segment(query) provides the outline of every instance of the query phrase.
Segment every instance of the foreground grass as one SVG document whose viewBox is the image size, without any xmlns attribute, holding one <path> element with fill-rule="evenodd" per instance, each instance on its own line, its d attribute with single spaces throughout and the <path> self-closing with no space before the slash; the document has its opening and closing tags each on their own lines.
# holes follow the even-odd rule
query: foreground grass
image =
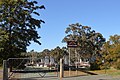
<svg viewBox="0 0 120 80">
<path fill-rule="evenodd" d="M 3 66 L 0 66 L 0 70 L 3 69 Z"/>
<path fill-rule="evenodd" d="M 95 74 L 99 74 L 97 75 L 101 74 L 99 75 L 103 74 L 107 74 L 107 75 L 117 78 L 115 77 L 120 78 L 120 70 L 117 70 L 112 69 L 108 70 L 100 70 L 88 71 Z M 91 75 L 91 74 L 80 71 L 69 71 L 71 72 L 67 71 L 64 71 L 64 77 L 71 77 L 82 76 L 86 76 Z M 0 77 L 1 80 L 2 78 L 2 72 L 0 72 Z M 2 70 L 2 67 L 0 67 L 0 71 Z M 55 74 L 57 74 L 56 71 Z"/>
<path fill-rule="evenodd" d="M 113 77 L 120 77 L 120 70 L 95 70 L 93 71 L 88 71 L 91 73 L 100 75 L 98 74 L 105 74 L 109 75 Z M 65 77 L 69 77 L 69 75 L 72 76 L 85 76 L 90 75 L 92 74 L 82 72 L 80 71 L 75 72 L 77 71 L 69 71 L 71 72 L 67 71 L 64 71 L 64 75 Z"/>
<path fill-rule="evenodd" d="M 2 69 L 3 69 L 1 65 L 0 67 L 0 78 L 1 80 L 3 76 L 2 73 Z"/>
<path fill-rule="evenodd" d="M 120 70 L 108 70 L 107 74 L 113 77 L 120 77 Z"/>
<path fill-rule="evenodd" d="M 120 77 L 120 70 L 110 69 L 108 70 L 100 70 L 90 71 L 97 74 L 105 74 L 109 75 L 113 77 Z"/>
</svg>

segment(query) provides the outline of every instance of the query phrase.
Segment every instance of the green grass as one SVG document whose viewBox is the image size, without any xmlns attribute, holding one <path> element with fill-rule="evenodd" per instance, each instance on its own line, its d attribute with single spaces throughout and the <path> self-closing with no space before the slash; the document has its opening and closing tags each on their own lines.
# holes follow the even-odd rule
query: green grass
<svg viewBox="0 0 120 80">
<path fill-rule="evenodd" d="M 106 70 L 100 70 L 90 71 L 97 74 L 105 74 L 112 76 L 113 77 L 120 77 L 120 70 L 111 69 L 107 69 L 106 72 L 106 74 L 105 71 Z"/>
<path fill-rule="evenodd" d="M 115 76 L 120 76 L 120 70 L 117 71 L 112 73 L 108 73 L 108 75 Z"/>
<path fill-rule="evenodd" d="M 0 79 L 2 79 L 2 75 L 3 76 L 1 72 L 0 73 Z M 4 67 L 0 66 L 0 70 L 4 69 L 2 68 Z"/>
<path fill-rule="evenodd" d="M 3 69 L 2 65 L 1 67 L 0 65 L 0 69 Z"/>
</svg>

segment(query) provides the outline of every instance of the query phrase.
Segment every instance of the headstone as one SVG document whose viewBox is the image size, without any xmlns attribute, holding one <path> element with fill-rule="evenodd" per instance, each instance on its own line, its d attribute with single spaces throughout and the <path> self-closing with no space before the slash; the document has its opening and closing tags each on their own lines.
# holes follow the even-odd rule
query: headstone
<svg viewBox="0 0 120 80">
<path fill-rule="evenodd" d="M 52 57 L 50 57 L 50 64 L 55 64 L 54 58 Z"/>
<path fill-rule="evenodd" d="M 42 57 L 41 62 L 42 63 L 44 63 L 44 59 Z"/>
<path fill-rule="evenodd" d="M 82 59 L 80 59 L 80 63 L 82 63 Z"/>
<path fill-rule="evenodd" d="M 69 64 L 69 61 L 68 56 L 64 56 L 64 64 Z"/>
<path fill-rule="evenodd" d="M 44 62 L 46 65 L 49 64 L 49 56 L 45 56 L 45 62 Z"/>
</svg>

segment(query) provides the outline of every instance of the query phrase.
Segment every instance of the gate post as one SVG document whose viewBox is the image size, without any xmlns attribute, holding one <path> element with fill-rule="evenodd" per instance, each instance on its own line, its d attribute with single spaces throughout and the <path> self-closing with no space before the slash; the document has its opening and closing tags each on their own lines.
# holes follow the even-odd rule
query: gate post
<svg viewBox="0 0 120 80">
<path fill-rule="evenodd" d="M 8 71 L 7 64 L 7 60 L 3 60 L 3 80 L 8 80 Z"/>
<path fill-rule="evenodd" d="M 62 58 L 60 60 L 60 78 L 63 78 L 64 76 L 64 62 Z"/>
</svg>

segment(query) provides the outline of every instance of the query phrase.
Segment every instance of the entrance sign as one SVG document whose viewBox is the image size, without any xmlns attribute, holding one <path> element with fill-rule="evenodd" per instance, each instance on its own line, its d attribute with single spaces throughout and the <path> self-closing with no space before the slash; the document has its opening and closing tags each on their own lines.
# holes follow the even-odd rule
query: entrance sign
<svg viewBox="0 0 120 80">
<path fill-rule="evenodd" d="M 67 41 L 67 47 L 77 47 L 78 45 L 77 41 L 71 40 L 73 41 Z"/>
<path fill-rule="evenodd" d="M 69 77 L 70 75 L 71 68 L 70 67 L 71 65 L 71 61 L 70 56 L 71 56 L 70 52 L 70 48 L 76 48 L 78 47 L 78 45 L 77 41 L 73 40 L 69 41 L 67 41 L 67 45 L 69 53 Z M 75 50 L 76 50 L 77 49 L 75 49 Z M 76 52 L 76 54 L 77 54 L 77 53 Z M 77 66 L 76 67 L 77 69 Z M 77 71 L 76 72 L 77 74 Z"/>
</svg>

